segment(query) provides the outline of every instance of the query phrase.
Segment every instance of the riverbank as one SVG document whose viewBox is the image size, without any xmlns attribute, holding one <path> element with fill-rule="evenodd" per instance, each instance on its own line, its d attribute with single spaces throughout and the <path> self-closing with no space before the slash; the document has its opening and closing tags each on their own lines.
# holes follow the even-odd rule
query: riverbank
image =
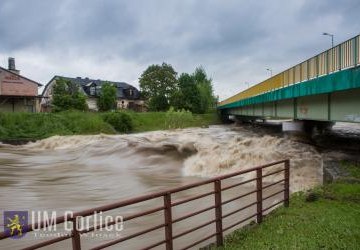
<svg viewBox="0 0 360 250">
<path fill-rule="evenodd" d="M 346 182 L 342 180 L 316 188 L 307 193 L 300 192 L 292 195 L 289 208 L 279 208 L 266 217 L 262 224 L 258 225 L 255 224 L 236 231 L 226 237 L 225 243 L 224 247 L 219 249 L 357 249 L 360 243 L 360 163 L 354 163 L 350 164 L 345 162 L 342 166 L 353 178 L 358 180 L 351 183 Z"/>
<path fill-rule="evenodd" d="M 47 138 L 56 135 L 91 135 L 103 133 L 108 134 L 139 132 L 179 128 L 207 126 L 220 123 L 216 113 L 200 114 L 192 114 L 188 112 L 149 112 L 145 113 L 125 112 L 120 112 L 113 116 L 111 113 L 97 113 L 69 111 L 58 113 L 0 113 L 0 140 L 3 142 L 17 144 Z M 126 123 L 126 127 L 121 125 Z"/>
</svg>

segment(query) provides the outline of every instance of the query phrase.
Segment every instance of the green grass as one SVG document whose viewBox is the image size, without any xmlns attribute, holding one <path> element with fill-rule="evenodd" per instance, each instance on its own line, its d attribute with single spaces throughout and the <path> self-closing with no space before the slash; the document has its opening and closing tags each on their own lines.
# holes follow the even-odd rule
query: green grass
<svg viewBox="0 0 360 250">
<path fill-rule="evenodd" d="M 315 188 L 311 191 L 318 197 L 318 200 L 311 202 L 306 202 L 306 193 L 297 193 L 292 195 L 289 208 L 280 207 L 265 218 L 262 224 L 249 226 L 238 230 L 226 237 L 223 249 L 360 249 L 360 183 L 353 183 L 337 182 Z M 359 165 L 352 165 L 347 163 L 345 166 L 358 174 L 359 169 Z"/>
<path fill-rule="evenodd" d="M 360 163 L 358 162 L 354 162 L 344 161 L 342 162 L 341 163 L 341 167 L 351 175 L 352 177 L 360 179 Z"/>
<path fill-rule="evenodd" d="M 137 132 L 152 131 L 157 130 L 161 130 L 165 129 L 166 113 L 167 112 L 154 112 L 138 113 L 134 113 L 130 112 L 131 116 L 133 120 L 134 127 L 134 131 Z"/>
<path fill-rule="evenodd" d="M 141 113 L 129 112 L 129 113 L 133 119 L 134 128 L 134 132 L 139 132 L 161 130 L 165 130 L 173 127 L 169 127 L 167 120 L 170 119 L 166 112 L 151 112 Z M 200 114 L 193 114 L 191 118 L 184 119 L 178 126 L 179 128 L 194 127 L 199 127 L 206 126 L 214 124 L 219 124 L 221 123 L 216 113 Z"/>
<path fill-rule="evenodd" d="M 93 113 L 73 112 L 64 112 L 62 113 L 0 113 L 0 138 L 4 140 L 33 139 L 40 139 L 56 135 L 92 134 L 99 133 L 108 133 L 106 134 L 116 133 L 112 126 L 104 121 L 99 115 Z"/>
<path fill-rule="evenodd" d="M 80 112 L 72 111 L 57 113 L 0 113 L 0 139 L 4 141 L 29 140 L 43 139 L 55 135 L 81 135 L 105 133 L 106 134 L 116 134 L 117 132 L 112 125 L 106 122 L 102 113 Z M 134 129 L 130 132 L 139 132 L 148 131 L 170 129 L 167 125 L 167 121 L 169 117 L 166 112 L 152 112 L 146 113 L 124 112 L 131 117 L 131 121 Z M 211 114 L 193 115 L 190 118 L 180 122 L 178 127 L 196 127 L 219 123 L 216 113 Z"/>
</svg>

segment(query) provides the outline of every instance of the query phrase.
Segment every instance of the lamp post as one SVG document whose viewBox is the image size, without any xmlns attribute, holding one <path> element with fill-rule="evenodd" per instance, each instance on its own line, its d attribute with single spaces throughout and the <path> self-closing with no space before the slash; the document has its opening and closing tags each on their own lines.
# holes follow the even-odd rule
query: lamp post
<svg viewBox="0 0 360 250">
<path fill-rule="evenodd" d="M 324 32 L 323 35 L 328 36 L 332 37 L 331 38 L 332 46 L 333 49 L 334 45 L 334 35 L 329 33 Z"/>
<path fill-rule="evenodd" d="M 273 73 L 272 74 L 272 69 L 268 68 L 266 70 L 270 72 L 270 76 L 272 77 Z"/>
</svg>

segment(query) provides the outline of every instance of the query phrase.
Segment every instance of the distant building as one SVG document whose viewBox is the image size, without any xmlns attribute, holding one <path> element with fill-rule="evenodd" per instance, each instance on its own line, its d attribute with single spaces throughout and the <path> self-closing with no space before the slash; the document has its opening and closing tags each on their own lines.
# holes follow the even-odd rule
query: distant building
<svg viewBox="0 0 360 250">
<path fill-rule="evenodd" d="M 38 92 L 38 88 L 43 85 L 36 82 L 25 77 L 20 75 L 20 71 L 16 69 L 15 64 L 15 58 L 8 58 L 8 69 L 0 67 L 0 112 L 39 112 L 40 109 Z"/>
<path fill-rule="evenodd" d="M 51 104 L 53 92 L 53 87 L 57 80 L 62 79 L 69 81 L 79 86 L 80 91 L 87 96 L 86 100 L 89 110 L 98 111 L 97 103 L 97 99 L 101 92 L 101 88 L 103 84 L 108 83 L 115 85 L 117 89 L 117 109 L 131 109 L 137 111 L 143 111 L 144 105 L 144 101 L 140 97 L 140 93 L 138 89 L 133 86 L 128 84 L 124 82 L 116 82 L 100 80 L 95 80 L 87 78 L 83 78 L 79 77 L 74 78 L 58 76 L 54 76 L 49 82 L 46 86 L 43 92 L 42 97 L 41 106 L 41 110 L 45 112 L 51 110 Z"/>
</svg>

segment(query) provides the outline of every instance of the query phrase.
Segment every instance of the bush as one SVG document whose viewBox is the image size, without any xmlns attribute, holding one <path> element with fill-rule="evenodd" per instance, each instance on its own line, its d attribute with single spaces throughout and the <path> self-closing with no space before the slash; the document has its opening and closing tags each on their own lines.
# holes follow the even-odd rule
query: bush
<svg viewBox="0 0 360 250">
<path fill-rule="evenodd" d="M 103 116 L 103 120 L 108 123 L 118 132 L 124 132 L 122 133 L 131 132 L 133 129 L 133 122 L 131 117 L 129 114 L 121 112 L 113 112 L 109 113 L 104 113 Z"/>
<path fill-rule="evenodd" d="M 169 106 L 169 104 L 166 96 L 164 95 L 153 96 L 149 101 L 149 110 L 152 111 L 164 111 L 168 110 Z"/>
<path fill-rule="evenodd" d="M 117 89 L 115 85 L 108 83 L 106 83 L 102 85 L 101 92 L 98 99 L 97 100 L 97 104 L 100 111 L 109 111 L 115 109 L 116 109 L 117 101 Z"/>
<path fill-rule="evenodd" d="M 179 128 L 184 128 L 188 124 L 192 123 L 193 119 L 193 116 L 191 112 L 189 111 L 182 110 L 180 111 L 175 111 L 173 107 L 169 107 L 171 108 L 166 112 L 166 117 L 165 124 L 166 128 L 172 129 Z"/>
<path fill-rule="evenodd" d="M 79 110 L 84 111 L 88 109 L 86 102 L 86 98 L 84 94 L 81 93 L 78 86 L 74 83 L 68 80 L 65 80 L 61 78 L 56 81 L 53 87 L 52 111 L 57 112 L 65 111 L 70 110 Z"/>
</svg>

